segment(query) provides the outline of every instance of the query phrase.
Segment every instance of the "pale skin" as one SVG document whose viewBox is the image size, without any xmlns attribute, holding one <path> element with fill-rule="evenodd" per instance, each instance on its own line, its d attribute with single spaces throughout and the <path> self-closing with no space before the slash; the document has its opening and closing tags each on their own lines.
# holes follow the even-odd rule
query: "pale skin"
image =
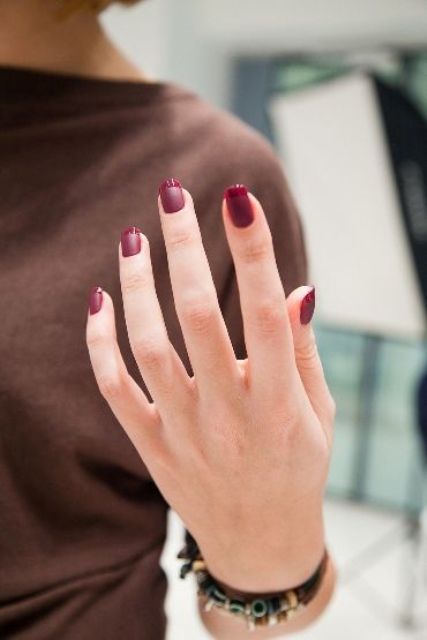
<svg viewBox="0 0 427 640">
<path fill-rule="evenodd" d="M 174 214 L 165 213 L 160 197 L 158 205 L 175 305 L 194 374 L 190 378 L 169 339 L 156 293 L 150 257 L 149 239 L 141 233 L 141 252 L 124 258 L 119 247 L 119 267 L 125 313 L 131 349 L 153 401 L 149 400 L 128 373 L 116 341 L 113 302 L 104 291 L 101 311 L 88 315 L 87 341 L 93 369 L 101 392 L 134 445 L 168 503 L 177 512 L 198 543 L 211 574 L 237 591 L 274 592 L 297 586 L 311 576 L 320 562 L 325 545 L 322 506 L 332 441 L 335 405 L 326 383 L 311 325 L 301 325 L 300 306 L 310 287 L 299 287 L 286 298 L 276 263 L 271 234 L 261 205 L 253 195 L 249 195 L 255 216 L 250 226 L 237 229 L 231 221 L 225 199 L 222 205 L 222 218 L 236 271 L 248 358 L 236 360 L 220 309 L 190 192 L 184 190 L 185 206 Z M 274 637 L 305 626 L 322 611 L 332 593 L 334 570 L 331 564 L 318 598 L 290 626 L 259 631 L 254 637 Z M 247 637 L 248 631 L 217 612 L 201 612 L 206 625 L 219 638 Z"/>
<path fill-rule="evenodd" d="M 105 291 L 100 312 L 88 316 L 87 337 L 90 357 L 100 390 L 143 460 L 163 495 L 197 540 L 211 572 L 223 582 L 239 590 L 257 592 L 284 590 L 300 584 L 313 573 L 321 558 L 325 542 L 322 508 L 332 443 L 335 405 L 326 383 L 311 324 L 300 324 L 300 305 L 310 287 L 301 286 L 286 297 L 275 261 L 270 231 L 261 204 L 250 194 L 255 218 L 247 228 L 234 228 L 224 202 L 218 205 L 230 250 L 235 264 L 248 358 L 237 361 L 219 307 L 190 192 L 185 190 L 185 207 L 175 214 L 166 214 L 159 199 L 159 217 L 164 237 L 175 304 L 194 374 L 190 378 L 169 339 L 155 290 L 150 257 L 150 239 L 142 234 L 142 252 L 124 258 L 119 247 L 119 266 L 130 344 L 152 401 L 128 374 L 115 339 L 113 301 Z M 148 81 L 110 42 L 93 14 L 83 13 L 59 24 L 54 17 L 55 0 L 0 0 L 0 63 L 110 79 Z M 200 612 L 204 623 L 217 640 L 278 637 L 304 628 L 320 616 L 330 600 L 337 579 L 332 558 L 318 594 L 303 612 L 286 624 L 250 633 L 242 623 L 215 611 Z"/>
</svg>

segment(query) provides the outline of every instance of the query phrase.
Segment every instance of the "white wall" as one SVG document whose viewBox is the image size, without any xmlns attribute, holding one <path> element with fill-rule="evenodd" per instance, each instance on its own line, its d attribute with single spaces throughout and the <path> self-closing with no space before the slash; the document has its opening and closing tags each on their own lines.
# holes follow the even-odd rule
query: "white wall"
<svg viewBox="0 0 427 640">
<path fill-rule="evenodd" d="M 107 30 L 114 38 L 127 55 L 149 75 L 159 78 L 168 78 L 170 74 L 171 52 L 170 34 L 172 27 L 172 23 L 170 11 L 172 3 L 168 0 L 146 0 L 146 2 L 126 9 L 118 6 L 111 7 L 103 16 L 103 23 Z"/>
<path fill-rule="evenodd" d="M 298 49 L 331 48 L 394 42 L 399 43 L 426 42 L 427 24 L 427 2 L 423 0 L 261 0 L 193 0 L 193 5 L 198 14 L 202 30 L 212 39 L 230 47 L 260 52 L 264 51 L 275 52 Z"/>
<path fill-rule="evenodd" d="M 222 106 L 228 103 L 229 54 L 224 51 L 222 46 L 215 43 L 210 46 L 206 43 L 205 36 L 200 27 L 200 15 L 194 9 L 193 0 L 146 0 L 140 4 L 130 8 L 113 6 L 103 16 L 104 26 L 124 51 L 147 75 L 161 79 L 168 79 L 183 84 L 196 91 L 207 99 Z"/>
<path fill-rule="evenodd" d="M 267 54 L 294 51 L 377 47 L 395 43 L 409 45 L 427 43 L 427 0 L 147 0 L 131 9 L 111 8 L 104 18 L 106 26 L 129 55 L 149 74 L 161 78 L 168 78 L 191 88 L 218 105 L 228 105 L 230 74 L 230 60 L 237 52 Z"/>
</svg>

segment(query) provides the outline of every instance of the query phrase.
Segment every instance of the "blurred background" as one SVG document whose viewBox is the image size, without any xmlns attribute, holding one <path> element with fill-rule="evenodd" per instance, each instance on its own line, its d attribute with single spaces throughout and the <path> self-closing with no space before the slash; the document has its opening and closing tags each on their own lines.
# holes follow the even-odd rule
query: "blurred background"
<svg viewBox="0 0 427 640">
<path fill-rule="evenodd" d="M 230 110 L 268 137 L 277 149 L 301 210 L 310 257 L 311 279 L 316 285 L 318 302 L 315 329 L 326 374 L 338 408 L 335 445 L 325 510 L 329 543 L 340 570 L 339 584 L 333 604 L 319 622 L 299 636 L 306 639 L 395 640 L 402 638 L 427 638 L 427 516 L 423 516 L 426 491 L 427 430 L 426 335 L 427 281 L 427 0 L 159 0 L 150 0 L 127 11 L 114 6 L 104 16 L 105 25 L 124 50 L 149 75 L 185 85 L 219 107 Z M 169 640 L 207 637 L 197 620 L 192 584 L 179 582 L 176 555 L 182 540 L 182 525 L 171 513 L 169 539 L 162 561 L 171 581 L 167 604 L 170 622 Z"/>
</svg>

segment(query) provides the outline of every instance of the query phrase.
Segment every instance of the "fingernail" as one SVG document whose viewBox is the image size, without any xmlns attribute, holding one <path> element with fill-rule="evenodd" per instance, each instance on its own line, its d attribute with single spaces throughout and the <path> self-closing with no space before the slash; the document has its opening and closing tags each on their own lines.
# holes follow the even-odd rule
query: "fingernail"
<svg viewBox="0 0 427 640">
<path fill-rule="evenodd" d="M 306 294 L 302 300 L 301 304 L 300 313 L 300 320 L 303 325 L 308 324 L 311 320 L 313 316 L 315 307 L 315 287 L 313 286 L 310 291 Z"/>
<path fill-rule="evenodd" d="M 141 251 L 141 238 L 140 234 L 142 230 L 137 227 L 131 226 L 121 232 L 121 239 L 122 257 L 128 257 L 133 256 L 137 254 Z"/>
<path fill-rule="evenodd" d="M 103 293 L 102 288 L 98 286 L 93 286 L 90 292 L 89 303 L 89 307 L 90 315 L 93 315 L 100 311 L 103 301 Z"/>
<path fill-rule="evenodd" d="M 167 179 L 162 182 L 159 188 L 159 192 L 163 208 L 166 213 L 171 213 L 179 211 L 183 208 L 185 203 L 184 196 L 180 182 L 176 179 L 172 178 L 173 179 Z"/>
<path fill-rule="evenodd" d="M 233 224 L 237 227 L 247 227 L 254 221 L 254 213 L 248 194 L 247 186 L 239 184 L 228 187 L 225 191 L 224 196 L 226 200 L 229 213 Z"/>
</svg>

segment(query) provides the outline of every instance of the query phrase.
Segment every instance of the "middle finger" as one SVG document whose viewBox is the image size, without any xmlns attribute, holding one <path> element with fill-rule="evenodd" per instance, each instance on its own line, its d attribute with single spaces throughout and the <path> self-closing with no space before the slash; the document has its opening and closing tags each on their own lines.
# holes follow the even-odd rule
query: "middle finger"
<svg viewBox="0 0 427 640">
<path fill-rule="evenodd" d="M 209 395 L 214 390 L 229 388 L 231 382 L 237 380 L 239 373 L 233 347 L 220 308 L 214 283 L 204 248 L 192 198 L 188 191 L 182 189 L 179 181 L 173 179 L 164 181 L 160 187 L 158 201 L 162 228 L 165 240 L 170 275 L 175 305 L 189 357 L 195 377 L 196 385 Z"/>
</svg>

